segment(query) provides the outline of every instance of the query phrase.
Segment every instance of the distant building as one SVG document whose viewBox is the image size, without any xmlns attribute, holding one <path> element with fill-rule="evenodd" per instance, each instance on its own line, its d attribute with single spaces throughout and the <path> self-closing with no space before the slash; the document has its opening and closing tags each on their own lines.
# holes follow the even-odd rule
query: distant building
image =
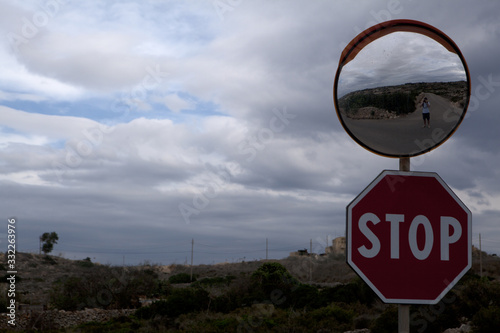
<svg viewBox="0 0 500 333">
<path fill-rule="evenodd" d="M 309 254 L 307 250 L 308 249 L 302 249 L 304 250 L 299 250 L 295 252 L 290 252 L 290 256 L 309 256 Z"/>
<path fill-rule="evenodd" d="M 338 237 L 332 240 L 332 246 L 329 246 L 325 248 L 325 253 L 328 254 L 341 254 L 345 255 L 346 247 L 346 238 L 344 237 Z"/>
</svg>

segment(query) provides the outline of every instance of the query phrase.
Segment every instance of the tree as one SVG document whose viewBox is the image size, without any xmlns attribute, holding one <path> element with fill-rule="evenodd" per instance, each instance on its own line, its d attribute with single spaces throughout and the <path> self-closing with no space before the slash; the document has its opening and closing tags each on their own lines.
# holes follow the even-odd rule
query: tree
<svg viewBox="0 0 500 333">
<path fill-rule="evenodd" d="M 40 236 L 41 249 L 44 253 L 45 254 L 50 253 L 53 249 L 54 244 L 57 244 L 58 236 L 56 232 L 52 232 L 50 233 L 47 232 Z"/>
</svg>

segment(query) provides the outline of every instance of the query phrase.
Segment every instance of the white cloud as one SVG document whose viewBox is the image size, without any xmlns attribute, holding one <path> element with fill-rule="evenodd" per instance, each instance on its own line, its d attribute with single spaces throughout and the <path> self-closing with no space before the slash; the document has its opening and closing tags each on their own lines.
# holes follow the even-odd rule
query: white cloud
<svg viewBox="0 0 500 333">
<path fill-rule="evenodd" d="M 25 136 L 25 135 L 6 133 L 2 133 L 1 137 L 0 138 L 0 147 L 4 147 L 9 144 L 12 143 L 21 143 L 31 145 L 37 145 L 39 146 L 47 144 L 50 142 L 46 137 L 33 135 Z M 0 132 L 1 134 L 1 129 Z"/>
<path fill-rule="evenodd" d="M 45 100 L 45 98 L 39 95 L 26 93 L 16 93 L 0 92 L 0 100 L 3 101 L 14 101 L 19 100 L 23 101 L 40 102 Z"/>
<path fill-rule="evenodd" d="M 2 90 L 0 97 L 2 100 L 13 101 L 17 100 L 39 102 L 51 99 L 66 100 L 71 100 L 81 96 L 84 91 L 78 87 L 67 84 L 53 77 L 42 75 L 31 71 L 15 59 L 11 57 L 0 49 L 0 61 L 2 61 L 2 76 L 0 79 L 0 86 Z"/>
<path fill-rule="evenodd" d="M 194 108 L 195 104 L 194 102 L 180 97 L 177 93 L 173 93 L 165 96 L 164 97 L 155 99 L 156 100 L 163 103 L 166 107 L 175 112 L 180 112 L 180 111 Z"/>
<path fill-rule="evenodd" d="M 139 37 L 114 32 L 102 31 L 85 34 L 69 35 L 63 32 L 42 36 L 32 41 L 22 48 L 18 56 L 19 60 L 32 72 L 42 76 L 54 78 L 64 83 L 79 87 L 83 87 L 92 91 L 101 90 L 109 91 L 132 86 L 140 82 L 147 74 L 146 67 L 155 60 L 132 54 L 131 50 L 138 41 Z"/>
<path fill-rule="evenodd" d="M 42 180 L 39 175 L 31 171 L 27 171 L 23 172 L 18 172 L 6 174 L 0 174 L 0 182 L 5 181 L 14 182 L 21 185 L 25 185 L 46 186 L 50 186 L 52 183 Z"/>
<path fill-rule="evenodd" d="M 90 119 L 77 117 L 45 115 L 41 114 L 17 110 L 0 105 L 0 126 L 4 126 L 26 134 L 27 136 L 34 135 L 43 136 L 55 140 L 67 139 L 77 137 L 82 137 L 85 130 L 99 126 L 103 128 L 106 127 Z"/>
<path fill-rule="evenodd" d="M 38 232 L 52 227 L 67 241 L 61 251 L 76 252 L 92 242 L 93 251 L 113 249 L 138 253 L 154 245 L 165 250 L 156 256 L 138 255 L 135 262 L 147 259 L 168 262 L 179 260 L 168 245 L 194 237 L 212 244 L 225 244 L 237 238 L 241 251 L 257 248 L 264 238 L 279 240 L 284 255 L 319 237 L 345 232 L 345 206 L 384 169 L 398 169 L 398 160 L 373 155 L 353 142 L 340 126 L 333 107 L 332 86 L 341 47 L 378 16 L 387 16 L 387 1 L 359 1 L 356 6 L 338 2 L 272 1 L 244 1 L 220 18 L 210 1 L 150 1 L 70 2 L 17 53 L 12 53 L 4 40 L 0 47 L 0 98 L 4 105 L 0 107 L 0 154 L 1 210 L 22 217 L 26 224 L 25 247 L 36 249 Z M 485 98 L 450 140 L 423 159 L 412 159 L 414 171 L 437 171 L 474 211 L 479 230 L 488 230 L 494 239 L 499 192 L 498 180 L 498 113 L 492 112 L 498 103 L 496 85 L 489 99 Z M 462 0 L 451 6 L 401 0 L 400 11 L 389 18 L 415 18 L 437 26 L 463 46 L 476 87 L 480 82 L 478 76 L 497 72 L 498 37 L 495 33 L 498 6 L 486 3 L 472 5 Z M 0 29 L 4 32 L 19 31 L 19 17 L 33 15 L 36 5 L 9 4 L 1 14 Z M 149 67 L 161 71 L 161 80 L 140 90 Z M 270 125 L 277 109 L 294 116 L 285 120 L 280 130 Z M 197 210 L 188 226 L 178 208 L 183 203 Z M 206 262 L 225 260 L 224 254 L 195 259 Z M 122 113 L 109 109 L 116 101 L 126 103 Z M 119 263 L 121 259 L 103 254 L 99 260 Z M 65 116 L 47 115 L 42 113 L 61 113 L 64 107 Z M 472 38 L 473 30 L 480 38 Z M 95 230 L 102 231 L 96 239 Z"/>
</svg>

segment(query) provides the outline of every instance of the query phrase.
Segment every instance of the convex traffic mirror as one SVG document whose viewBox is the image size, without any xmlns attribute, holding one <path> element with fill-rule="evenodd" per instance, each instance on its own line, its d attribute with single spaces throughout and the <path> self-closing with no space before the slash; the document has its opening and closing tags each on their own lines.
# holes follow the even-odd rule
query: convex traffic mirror
<svg viewBox="0 0 500 333">
<path fill-rule="evenodd" d="M 347 133 L 359 144 L 372 152 L 389 157 L 412 157 L 428 152 L 446 141 L 456 130 L 465 116 L 470 96 L 470 75 L 464 58 L 456 44 L 447 36 L 436 28 L 421 22 L 409 20 L 395 20 L 382 23 L 365 30 L 350 42 L 342 53 L 334 83 L 334 102 L 338 117 Z"/>
</svg>

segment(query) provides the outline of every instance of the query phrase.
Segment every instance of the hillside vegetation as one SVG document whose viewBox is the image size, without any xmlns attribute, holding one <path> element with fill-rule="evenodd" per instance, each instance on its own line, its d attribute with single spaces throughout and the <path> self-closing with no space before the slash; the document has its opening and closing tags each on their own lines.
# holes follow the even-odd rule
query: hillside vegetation
<svg viewBox="0 0 500 333">
<path fill-rule="evenodd" d="M 183 265 L 164 266 L 147 264 L 131 267 L 115 267 L 95 264 L 87 260 L 72 261 L 58 257 L 19 253 L 18 302 L 28 304 L 46 304 L 47 310 L 20 314 L 25 331 L 78 332 L 180 332 L 342 332 L 358 329 L 368 329 L 372 332 L 393 332 L 397 326 L 397 306 L 383 304 L 365 283 L 357 277 L 346 264 L 344 256 L 318 257 L 291 257 L 281 260 L 258 261 L 230 264 L 194 266 L 191 278 L 191 267 Z M 479 276 L 479 252 L 475 250 L 473 268 L 439 304 L 434 306 L 411 306 L 413 332 L 442 332 L 446 329 L 469 325 L 479 332 L 494 332 L 500 325 L 500 259 L 483 253 L 483 278 Z M 79 317 L 69 322 L 63 318 Z M 5 298 L 1 307 L 5 312 Z"/>
<path fill-rule="evenodd" d="M 455 82 L 414 83 L 409 83 L 402 85 L 381 87 L 370 89 L 366 89 L 352 92 L 339 99 L 338 103 L 342 113 L 350 118 L 359 119 L 370 119 L 393 118 L 406 115 L 415 111 L 420 102 L 417 97 L 424 93 L 433 93 L 441 96 L 449 100 L 458 107 L 463 108 L 466 102 L 467 90 L 467 83 L 463 81 Z"/>
</svg>

